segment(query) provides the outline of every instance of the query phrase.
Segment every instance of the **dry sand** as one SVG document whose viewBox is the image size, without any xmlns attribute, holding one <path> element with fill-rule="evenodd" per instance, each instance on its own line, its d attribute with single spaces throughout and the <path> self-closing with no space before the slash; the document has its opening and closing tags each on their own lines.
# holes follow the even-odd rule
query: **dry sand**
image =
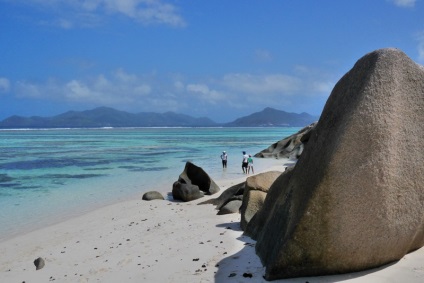
<svg viewBox="0 0 424 283">
<path fill-rule="evenodd" d="M 213 195 L 187 203 L 168 201 L 143 201 L 139 198 L 111 205 L 72 219 L 7 240 L 0 243 L 0 282 L 176 282 L 267 282 L 262 277 L 264 270 L 254 250 L 255 241 L 243 235 L 239 227 L 240 215 L 236 214 L 218 216 L 214 206 L 196 204 L 219 195 Z M 377 269 L 356 273 L 332 276 L 301 278 L 272 281 L 276 282 L 420 282 L 424 282 L 424 249 L 422 248 L 397 262 Z M 215 180 L 220 187 L 224 189 L 244 181 L 246 176 L 233 180 Z M 36 271 L 33 261 L 39 257 L 45 258 L 45 267 Z M 284 170 L 276 167 L 267 170 Z"/>
</svg>

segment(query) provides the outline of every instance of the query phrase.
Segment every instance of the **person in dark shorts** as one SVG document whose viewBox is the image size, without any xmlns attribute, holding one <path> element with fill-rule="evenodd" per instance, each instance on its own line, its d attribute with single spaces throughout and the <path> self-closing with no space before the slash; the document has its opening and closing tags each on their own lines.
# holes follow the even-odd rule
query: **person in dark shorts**
<svg viewBox="0 0 424 283">
<path fill-rule="evenodd" d="M 223 151 L 222 155 L 221 156 L 222 164 L 223 168 L 227 168 L 227 160 L 228 156 L 226 152 L 227 151 Z"/>
<path fill-rule="evenodd" d="M 248 160 L 249 156 L 247 155 L 245 151 L 243 151 L 242 169 L 244 174 L 247 174 L 248 172 Z"/>
</svg>

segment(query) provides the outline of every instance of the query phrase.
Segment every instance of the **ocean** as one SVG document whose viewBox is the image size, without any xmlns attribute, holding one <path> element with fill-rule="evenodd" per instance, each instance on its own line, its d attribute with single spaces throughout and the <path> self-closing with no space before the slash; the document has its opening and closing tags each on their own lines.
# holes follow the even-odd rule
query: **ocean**
<svg viewBox="0 0 424 283">
<path fill-rule="evenodd" d="M 285 137 L 297 132 L 301 128 L 291 128 L 117 128 L 81 129 L 0 130 L 0 240 L 1 240 L 70 218 L 109 204 L 139 196 L 143 193 L 152 190 L 170 192 L 173 184 L 183 170 L 187 160 L 201 167 L 214 179 L 234 179 L 243 176 L 241 168 L 242 150 L 253 155 Z M 275 160 L 254 158 L 255 170 L 269 166 L 270 162 L 280 162 Z M 228 154 L 228 167 L 223 171 L 220 156 L 224 149 Z"/>
</svg>

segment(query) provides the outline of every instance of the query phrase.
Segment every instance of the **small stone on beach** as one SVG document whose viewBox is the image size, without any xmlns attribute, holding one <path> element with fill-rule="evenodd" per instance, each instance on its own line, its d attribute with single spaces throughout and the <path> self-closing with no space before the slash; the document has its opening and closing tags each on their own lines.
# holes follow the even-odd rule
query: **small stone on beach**
<svg viewBox="0 0 424 283">
<path fill-rule="evenodd" d="M 41 269 L 45 266 L 45 262 L 43 258 L 40 257 L 34 260 L 34 265 L 36 266 L 36 270 L 40 270 Z"/>
</svg>

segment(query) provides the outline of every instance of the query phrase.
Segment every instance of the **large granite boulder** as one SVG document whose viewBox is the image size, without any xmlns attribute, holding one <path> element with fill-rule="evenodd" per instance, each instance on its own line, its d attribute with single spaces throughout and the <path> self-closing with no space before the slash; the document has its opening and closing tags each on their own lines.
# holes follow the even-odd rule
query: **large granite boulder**
<svg viewBox="0 0 424 283">
<path fill-rule="evenodd" d="M 267 195 L 268 191 L 272 184 L 283 172 L 277 171 L 268 171 L 270 172 L 261 173 L 247 178 L 246 181 L 243 197 L 243 201 L 242 205 L 240 209 L 241 217 L 240 223 L 242 231 L 243 229 L 244 231 L 248 223 L 251 219 L 257 212 L 262 206 Z"/>
<path fill-rule="evenodd" d="M 186 202 L 198 199 L 204 196 L 204 192 L 201 191 L 198 186 L 190 184 L 187 184 L 179 181 L 175 181 L 173 185 L 172 194 L 174 200 L 180 200 Z"/>
<path fill-rule="evenodd" d="M 186 162 L 185 169 L 180 175 L 178 181 L 182 183 L 190 184 L 200 187 L 198 188 L 206 194 L 211 195 L 217 193 L 220 189 L 219 187 L 202 168 L 197 166 L 190 162 Z"/>
<path fill-rule="evenodd" d="M 299 158 L 303 151 L 305 146 L 309 140 L 312 130 L 316 127 L 316 122 L 305 127 L 296 133 L 277 142 L 265 149 L 260 152 L 255 154 L 254 157 L 265 158 L 277 158 L 275 159 L 283 158 L 287 158 L 295 160 Z"/>
<path fill-rule="evenodd" d="M 424 245 L 424 67 L 417 65 L 398 49 L 381 49 L 365 55 L 335 86 L 325 106 L 319 121 L 295 167 L 286 174 L 282 174 L 271 187 L 262 209 L 255 215 L 257 227 L 252 234 L 257 241 L 256 251 L 266 268 L 265 278 L 269 280 L 284 278 L 353 272 L 376 267 L 401 259 L 404 255 Z"/>
</svg>

